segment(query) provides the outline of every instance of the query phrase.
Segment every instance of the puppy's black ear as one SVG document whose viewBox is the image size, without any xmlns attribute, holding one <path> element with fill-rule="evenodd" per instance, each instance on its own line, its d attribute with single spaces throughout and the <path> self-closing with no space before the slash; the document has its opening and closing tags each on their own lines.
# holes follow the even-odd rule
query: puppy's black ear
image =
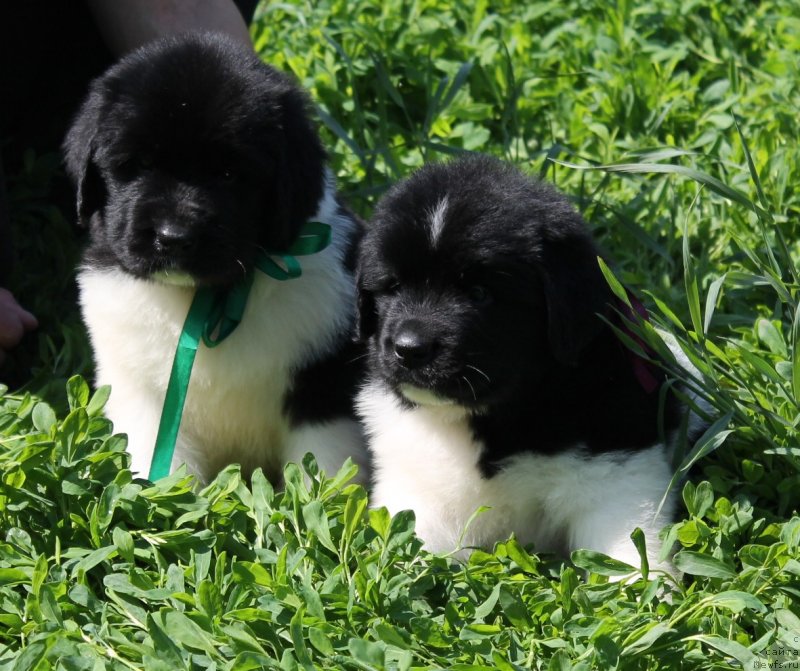
<svg viewBox="0 0 800 671">
<path fill-rule="evenodd" d="M 606 326 L 598 315 L 604 313 L 612 296 L 598 265 L 599 251 L 588 233 L 578 227 L 568 226 L 566 234 L 544 239 L 542 247 L 542 278 L 548 318 L 548 337 L 553 354 L 561 364 L 576 365 L 582 352 L 599 334 Z"/>
<path fill-rule="evenodd" d="M 290 237 L 286 244 L 291 243 L 299 228 L 303 223 L 315 214 L 323 194 L 325 182 L 325 165 L 326 155 L 316 129 L 313 124 L 309 115 L 309 102 L 305 94 L 293 84 L 282 93 L 280 104 L 282 133 L 285 141 L 282 164 L 276 177 L 279 186 L 277 204 L 282 210 L 283 220 L 288 223 Z"/>
<path fill-rule="evenodd" d="M 105 189 L 97 167 L 93 159 L 95 148 L 95 138 L 101 115 L 101 101 L 98 93 L 92 92 L 79 110 L 67 134 L 62 147 L 64 153 L 66 168 L 76 187 L 76 204 L 78 220 L 81 225 L 87 225 L 93 214 L 103 206 L 105 199 Z"/>
</svg>

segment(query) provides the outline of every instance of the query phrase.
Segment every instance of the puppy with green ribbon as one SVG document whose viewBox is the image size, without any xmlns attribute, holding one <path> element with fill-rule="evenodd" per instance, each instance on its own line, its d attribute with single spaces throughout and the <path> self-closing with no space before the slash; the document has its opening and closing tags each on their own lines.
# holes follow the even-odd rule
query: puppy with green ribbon
<svg viewBox="0 0 800 671">
<path fill-rule="evenodd" d="M 363 439 L 351 406 L 361 375 L 362 355 L 352 336 L 355 309 L 352 261 L 362 224 L 339 203 L 304 92 L 291 80 L 221 35 L 201 34 L 161 40 L 132 53 L 95 81 L 65 141 L 66 166 L 76 185 L 78 220 L 89 228 L 90 240 L 78 273 L 81 308 L 95 354 L 97 383 L 113 387 L 106 411 L 117 431 L 127 433 L 133 472 L 156 480 L 182 464 L 206 482 L 228 464 L 239 463 L 246 474 L 259 467 L 276 482 L 285 464 L 312 452 L 323 469 L 333 474 L 349 458 L 364 465 Z"/>
</svg>

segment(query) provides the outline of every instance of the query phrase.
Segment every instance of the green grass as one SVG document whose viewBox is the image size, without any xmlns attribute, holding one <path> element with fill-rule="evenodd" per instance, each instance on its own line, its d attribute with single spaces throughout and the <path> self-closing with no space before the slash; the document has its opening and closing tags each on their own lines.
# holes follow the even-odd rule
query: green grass
<svg viewBox="0 0 800 671">
<path fill-rule="evenodd" d="M 632 569 L 588 552 L 575 553 L 572 565 L 509 542 L 473 554 L 467 564 L 421 552 L 411 517 L 368 510 L 365 491 L 339 478 L 305 480 L 299 467 L 287 467 L 285 491 L 276 492 L 259 476 L 247 485 L 232 467 L 202 492 L 182 473 L 152 484 L 131 480 L 122 438 L 113 437 L 101 413 L 105 390 L 94 393 L 71 373 L 90 374 L 88 349 L 74 309 L 70 265 L 52 250 L 74 249 L 65 217 L 48 204 L 46 184 L 55 168 L 49 157 L 33 157 L 11 185 L 16 224 L 33 232 L 18 279 L 23 297 L 45 318 L 41 334 L 21 362 L 32 381 L 0 401 L 0 669 L 554 669 L 747 669 L 800 648 L 800 319 L 798 269 L 800 258 L 800 116 L 800 2 L 601 2 L 593 0 L 541 3 L 325 1 L 270 3 L 260 9 L 253 34 L 262 57 L 297 76 L 319 106 L 321 127 L 341 187 L 357 210 L 367 215 L 382 190 L 423 163 L 471 150 L 497 154 L 554 183 L 575 201 L 613 261 L 613 274 L 645 298 L 656 326 L 672 332 L 702 375 L 697 380 L 675 371 L 715 408 L 710 430 L 675 469 L 678 478 L 693 464 L 680 521 L 663 531 L 686 577 L 677 583 L 642 566 L 643 576 L 618 583 L 607 579 Z M 658 348 L 652 327 L 643 324 L 640 334 Z"/>
</svg>

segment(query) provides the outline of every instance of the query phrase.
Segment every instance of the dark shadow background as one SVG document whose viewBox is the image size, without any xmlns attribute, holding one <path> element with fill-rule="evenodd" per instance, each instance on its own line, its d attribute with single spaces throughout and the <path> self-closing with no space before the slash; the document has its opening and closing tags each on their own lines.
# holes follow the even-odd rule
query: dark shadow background
<svg viewBox="0 0 800 671">
<path fill-rule="evenodd" d="M 74 372 L 91 376 L 91 358 L 85 333 L 77 313 L 74 269 L 80 257 L 81 233 L 75 226 L 73 190 L 61 166 L 60 146 L 70 122 L 87 91 L 90 82 L 116 60 L 105 44 L 86 4 L 79 0 L 27 0 L 0 3 L 0 184 L 0 286 L 9 288 L 23 306 L 35 313 L 41 325 L 37 332 L 27 335 L 22 344 L 11 352 L 0 369 L 0 382 L 14 389 L 25 386 L 47 396 L 47 386 L 63 390 L 63 378 Z M 238 0 L 236 4 L 249 24 L 258 0 Z"/>
</svg>

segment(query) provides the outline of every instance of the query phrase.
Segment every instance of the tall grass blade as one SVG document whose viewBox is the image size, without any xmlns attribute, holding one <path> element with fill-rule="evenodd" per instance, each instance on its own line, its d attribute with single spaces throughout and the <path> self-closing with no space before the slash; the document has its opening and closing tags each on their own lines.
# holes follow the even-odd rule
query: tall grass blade
<svg viewBox="0 0 800 671">
<path fill-rule="evenodd" d="M 656 173 L 681 175 L 689 178 L 707 187 L 712 191 L 732 202 L 739 204 L 762 216 L 766 214 L 763 209 L 756 205 L 742 192 L 722 182 L 718 179 L 701 171 L 680 165 L 653 163 L 628 163 L 593 166 L 587 166 L 556 160 L 555 162 L 566 167 L 582 170 L 601 170 L 611 172 L 616 172 L 636 174 L 649 174 Z"/>
<path fill-rule="evenodd" d="M 630 308 L 631 304 L 626 290 L 625 289 L 601 257 L 597 257 L 597 261 L 601 271 L 607 283 L 616 297 Z"/>
<path fill-rule="evenodd" d="M 705 305 L 705 312 L 703 324 L 703 332 L 707 334 L 724 284 L 727 278 L 727 273 L 724 274 L 712 282 L 709 288 Z"/>
<path fill-rule="evenodd" d="M 444 99 L 441 103 L 439 110 L 447 109 L 457 94 L 466 82 L 472 70 L 474 65 L 472 61 L 467 61 L 462 64 L 454 77 L 451 85 Z"/>
<path fill-rule="evenodd" d="M 795 309 L 794 318 L 792 328 L 792 387 L 795 403 L 800 409 L 800 304 Z"/>
<path fill-rule="evenodd" d="M 769 210 L 770 206 L 765 195 L 758 172 L 755 166 L 748 144 L 739 124 L 735 114 L 731 114 L 737 130 L 747 162 L 749 171 L 756 188 L 757 194 L 762 207 L 763 214 L 758 215 L 759 223 L 766 252 L 776 276 L 781 277 L 781 268 L 773 252 L 766 227 L 766 223 L 770 225 L 780 245 L 784 262 L 788 262 L 788 266 L 795 282 L 799 282 L 798 275 L 791 256 L 780 228 L 776 226 L 773 216 Z"/>
<path fill-rule="evenodd" d="M 702 190 L 701 188 L 693 199 L 684 221 L 683 231 L 682 248 L 684 271 L 684 282 L 689 310 L 691 319 L 695 333 L 702 339 L 705 335 L 703 325 L 698 284 L 696 275 L 694 271 L 694 263 L 691 255 L 689 242 L 690 238 L 688 229 L 689 223 L 689 217 Z"/>
<path fill-rule="evenodd" d="M 359 159 L 364 167 L 368 167 L 365 153 L 355 140 L 349 135 L 334 117 L 321 107 L 317 105 L 317 114 L 326 126 L 341 140 L 348 146 Z"/>
</svg>

